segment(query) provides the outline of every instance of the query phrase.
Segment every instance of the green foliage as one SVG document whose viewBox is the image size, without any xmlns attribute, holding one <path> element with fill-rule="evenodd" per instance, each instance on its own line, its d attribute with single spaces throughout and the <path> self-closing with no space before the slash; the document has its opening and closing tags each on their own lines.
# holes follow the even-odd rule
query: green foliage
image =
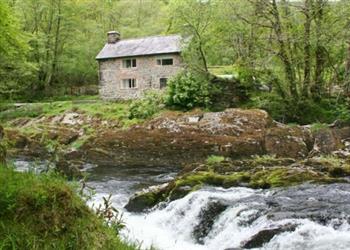
<svg viewBox="0 0 350 250">
<path fill-rule="evenodd" d="M 211 43 L 212 35 L 210 27 L 213 20 L 212 9 L 215 2 L 210 2 L 187 0 L 174 0 L 170 2 L 170 9 L 172 24 L 172 28 L 175 32 L 183 34 L 184 37 L 191 37 L 191 39 L 186 39 L 186 47 L 182 50 L 182 55 L 187 66 L 194 71 L 203 73 L 208 71 L 208 53 L 212 44 Z"/>
<path fill-rule="evenodd" d="M 251 107 L 265 109 L 275 120 L 286 123 L 290 123 L 309 124 L 317 122 L 320 123 L 331 123 L 335 120 L 350 121 L 350 107 L 346 100 L 331 98 L 323 98 L 320 102 L 316 102 L 310 99 L 302 99 L 297 102 L 290 101 L 285 99 L 273 92 L 269 93 L 261 93 L 251 98 L 251 102 L 246 106 Z"/>
<path fill-rule="evenodd" d="M 169 32 L 168 1 L 104 1 L 88 0 L 84 1 L 64 0 L 28 0 L 14 1 L 6 0 L 0 2 L 0 59 L 0 92 L 3 98 L 10 99 L 23 99 L 42 98 L 46 96 L 52 96 L 74 92 L 74 88 L 86 85 L 96 85 L 98 80 L 98 65 L 94 59 L 105 43 L 107 31 L 114 30 L 120 31 L 123 38 L 138 37 L 163 34 Z"/>
<path fill-rule="evenodd" d="M 125 228 L 125 225 L 122 219 L 122 214 L 114 207 L 113 207 L 111 199 L 112 195 L 110 194 L 107 198 L 103 196 L 103 205 L 99 204 L 101 205 L 96 209 L 96 215 L 104 221 L 105 225 L 111 227 L 119 235 L 119 231 Z"/>
<path fill-rule="evenodd" d="M 161 111 L 164 107 L 164 95 L 162 92 L 156 91 L 147 91 L 141 99 L 132 101 L 129 108 L 129 113 L 128 117 L 131 119 L 146 119 L 151 117 L 155 114 Z"/>
<path fill-rule="evenodd" d="M 1 1 L 0 4 L 0 46 L 0 99 L 4 98 L 9 99 L 16 98 L 20 93 L 26 89 L 31 81 L 33 81 L 33 73 L 35 70 L 34 64 L 30 63 L 26 60 L 26 55 L 29 51 L 29 47 L 27 43 L 27 37 L 21 30 L 18 20 L 13 14 L 13 9 L 7 5 L 6 1 Z"/>
<path fill-rule="evenodd" d="M 167 88 L 167 92 L 166 103 L 168 106 L 175 107 L 186 110 L 191 109 L 197 107 L 209 108 L 212 103 L 211 99 L 212 95 L 218 91 L 206 78 L 200 75 L 192 73 L 187 71 L 183 71 L 170 80 Z"/>
<path fill-rule="evenodd" d="M 206 164 L 213 165 L 217 163 L 219 163 L 225 160 L 225 157 L 221 156 L 212 155 L 208 157 L 206 161 L 208 163 Z"/>
<path fill-rule="evenodd" d="M 76 193 L 73 187 L 69 184 L 61 177 L 56 174 L 52 173 L 37 175 L 30 173 L 19 173 L 10 168 L 0 167 L 0 211 L 0 249 L 112 249 L 131 250 L 137 248 L 121 242 L 113 228 L 108 227 L 102 219 L 97 216 L 87 207 L 85 203 Z"/>
</svg>

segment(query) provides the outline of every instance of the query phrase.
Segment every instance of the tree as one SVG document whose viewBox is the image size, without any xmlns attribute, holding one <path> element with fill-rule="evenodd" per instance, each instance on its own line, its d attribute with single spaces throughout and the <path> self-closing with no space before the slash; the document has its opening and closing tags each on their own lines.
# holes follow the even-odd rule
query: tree
<svg viewBox="0 0 350 250">
<path fill-rule="evenodd" d="M 21 30 L 17 19 L 13 16 L 11 7 L 3 1 L 0 4 L 0 17 L 1 15 L 0 24 L 0 98 L 13 98 L 26 88 L 27 81 L 31 81 L 32 72 L 35 70 L 35 67 L 26 61 L 26 55 L 29 50 L 29 48 L 26 42 L 26 35 Z"/>
<path fill-rule="evenodd" d="M 189 67 L 190 67 L 196 71 L 201 71 L 206 74 L 209 74 L 207 52 L 208 46 L 213 34 L 210 31 L 210 26 L 212 23 L 214 4 L 214 2 L 208 1 L 186 0 L 182 1 L 173 1 L 170 12 L 173 13 L 172 19 L 173 21 L 173 30 L 181 32 L 184 36 L 189 38 L 186 50 L 184 55 Z"/>
</svg>

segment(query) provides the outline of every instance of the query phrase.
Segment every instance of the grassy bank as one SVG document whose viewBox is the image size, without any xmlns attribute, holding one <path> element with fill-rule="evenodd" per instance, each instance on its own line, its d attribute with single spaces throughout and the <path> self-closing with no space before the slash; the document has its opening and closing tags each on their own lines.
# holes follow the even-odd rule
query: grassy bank
<svg viewBox="0 0 350 250">
<path fill-rule="evenodd" d="M 54 101 L 31 103 L 0 103 L 0 122 L 6 125 L 6 123 L 14 119 L 21 118 L 35 118 L 43 116 L 53 116 L 61 114 L 68 111 L 84 113 L 91 116 L 95 116 L 105 120 L 116 120 L 121 122 L 125 127 L 140 122 L 138 119 L 129 119 L 129 110 L 130 102 L 106 102 L 92 97 L 92 99 Z"/>
<path fill-rule="evenodd" d="M 102 219 L 97 217 L 86 205 L 84 201 L 74 192 L 74 187 L 69 184 L 62 178 L 54 174 L 44 174 L 39 176 L 31 173 L 19 173 L 10 168 L 0 167 L 0 249 L 101 249 L 131 250 L 138 248 L 125 244 L 119 238 L 116 231 L 106 225 Z"/>
</svg>

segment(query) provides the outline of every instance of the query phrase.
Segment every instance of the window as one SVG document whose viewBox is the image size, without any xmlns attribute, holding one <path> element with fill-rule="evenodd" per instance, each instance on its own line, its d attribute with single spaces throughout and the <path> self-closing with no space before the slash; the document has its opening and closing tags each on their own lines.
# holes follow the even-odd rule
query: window
<svg viewBox="0 0 350 250">
<path fill-rule="evenodd" d="M 157 65 L 173 65 L 173 59 L 171 58 L 165 58 L 161 59 L 157 59 Z"/>
<path fill-rule="evenodd" d="M 124 69 L 125 68 L 135 68 L 136 66 L 136 59 L 124 59 L 122 63 Z"/>
<path fill-rule="evenodd" d="M 133 79 L 123 79 L 122 82 L 122 89 L 132 89 L 137 88 L 136 83 L 136 79 L 132 78 Z"/>
<path fill-rule="evenodd" d="M 165 78 L 160 78 L 160 88 L 163 88 L 167 86 L 167 80 L 169 79 Z"/>
</svg>

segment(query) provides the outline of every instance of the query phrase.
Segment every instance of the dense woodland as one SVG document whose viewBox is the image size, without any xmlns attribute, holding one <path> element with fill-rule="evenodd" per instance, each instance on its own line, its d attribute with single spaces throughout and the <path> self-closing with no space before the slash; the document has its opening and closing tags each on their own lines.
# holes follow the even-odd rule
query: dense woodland
<svg viewBox="0 0 350 250">
<path fill-rule="evenodd" d="M 0 96 L 4 99 L 29 101 L 49 96 L 69 94 L 69 89 L 75 86 L 97 84 L 97 64 L 94 58 L 106 41 L 106 32 L 110 30 L 119 30 L 123 38 L 138 37 L 151 35 L 181 33 L 187 42 L 184 58 L 189 71 L 197 76 L 190 80 L 179 77 L 178 83 L 200 81 L 192 99 L 196 99 L 196 95 L 202 95 L 197 102 L 192 103 L 186 107 L 201 106 L 207 107 L 215 105 L 210 99 L 210 91 L 219 91 L 210 87 L 203 88 L 205 81 L 209 84 L 213 74 L 233 74 L 247 92 L 250 100 L 240 105 L 267 109 L 277 120 L 288 122 L 330 122 L 336 119 L 349 119 L 348 100 L 350 93 L 350 2 L 346 0 L 335 1 L 319 0 L 303 0 L 297 1 L 279 0 L 209 0 L 203 1 L 191 0 L 38 0 L 5 0 L 0 2 Z"/>
</svg>

